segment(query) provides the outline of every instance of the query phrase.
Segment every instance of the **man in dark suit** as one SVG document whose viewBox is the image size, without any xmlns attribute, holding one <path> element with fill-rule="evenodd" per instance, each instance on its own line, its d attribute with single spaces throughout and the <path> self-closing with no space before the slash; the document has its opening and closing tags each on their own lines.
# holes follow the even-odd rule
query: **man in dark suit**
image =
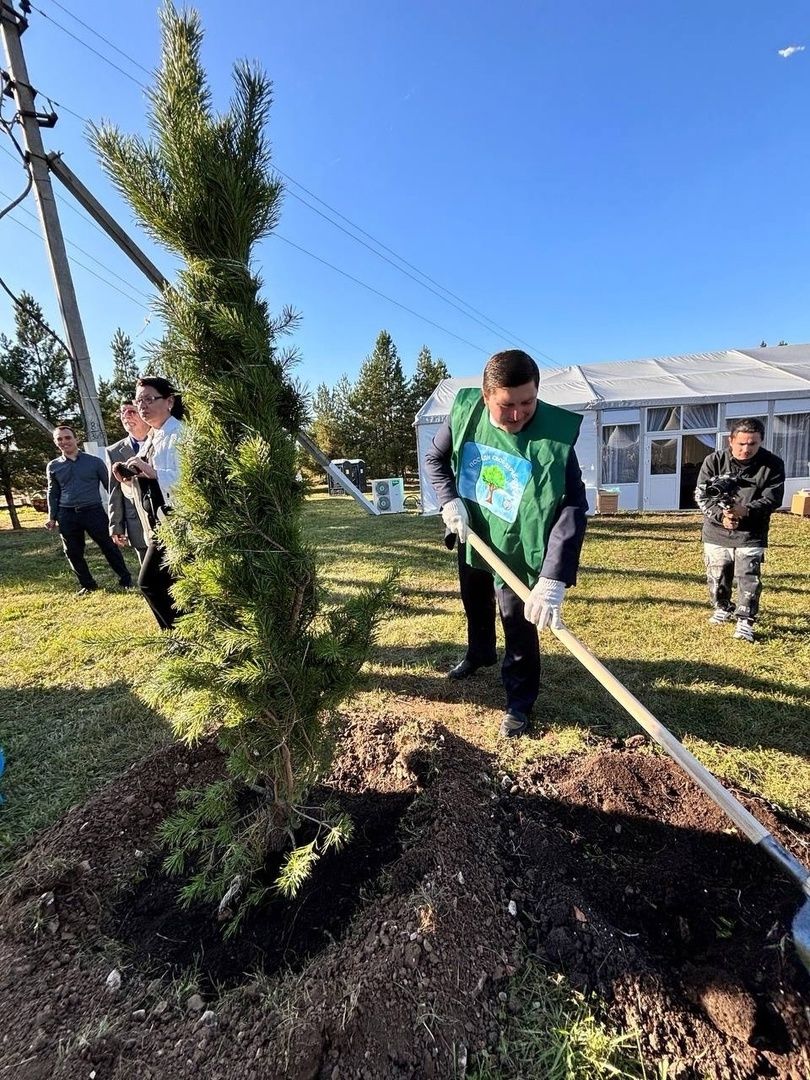
<svg viewBox="0 0 810 1080">
<path fill-rule="evenodd" d="M 147 545 L 143 533 L 143 529 L 133 501 L 127 495 L 111 469 L 116 462 L 124 462 L 138 453 L 150 430 L 149 426 L 141 418 L 132 400 L 122 402 L 119 414 L 121 422 L 127 433 L 126 437 L 107 447 L 106 452 L 108 468 L 110 473 L 109 492 L 109 527 L 112 540 L 122 548 L 128 544 L 134 548 L 142 564 Z"/>
</svg>

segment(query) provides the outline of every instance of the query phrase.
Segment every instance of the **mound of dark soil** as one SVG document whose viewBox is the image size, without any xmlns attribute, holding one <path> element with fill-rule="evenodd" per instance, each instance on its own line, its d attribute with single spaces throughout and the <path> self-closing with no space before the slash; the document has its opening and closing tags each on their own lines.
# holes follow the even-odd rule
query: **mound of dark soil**
<svg viewBox="0 0 810 1080">
<path fill-rule="evenodd" d="M 650 754 L 619 750 L 532 764 L 518 777 L 499 776 L 483 751 L 429 724 L 417 735 L 403 735 L 395 717 L 354 718 L 328 788 L 354 815 L 358 835 L 345 856 L 325 861 L 296 904 L 274 904 L 253 918 L 241 942 L 223 944 L 212 911 L 179 912 L 151 842 L 156 826 L 172 808 L 178 786 L 196 786 L 221 774 L 221 757 L 213 747 L 167 749 L 140 764 L 38 839 L 8 882 L 0 911 L 0 1067 L 21 1080 L 50 1077 L 180 1078 L 200 1069 L 207 1078 L 417 1078 L 454 1076 L 477 1050 L 497 1043 L 505 1023 L 498 996 L 529 953 L 604 997 L 617 1022 L 638 1028 L 651 1062 L 666 1056 L 671 1076 L 745 1078 L 810 1076 L 804 1050 L 810 1034 L 800 998 L 810 990 L 785 935 L 800 897 L 673 766 Z M 798 856 L 807 839 L 759 804 L 751 807 Z M 182 967 L 194 962 L 199 976 L 193 985 Z"/>
</svg>

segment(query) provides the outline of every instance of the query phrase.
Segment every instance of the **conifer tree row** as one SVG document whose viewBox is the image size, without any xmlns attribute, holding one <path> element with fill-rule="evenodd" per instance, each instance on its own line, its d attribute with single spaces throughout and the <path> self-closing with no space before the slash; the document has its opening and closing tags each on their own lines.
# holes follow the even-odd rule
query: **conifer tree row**
<svg viewBox="0 0 810 1080">
<path fill-rule="evenodd" d="M 416 469 L 415 435 L 413 429 L 414 416 L 442 380 L 451 376 L 443 360 L 434 360 L 428 347 L 423 345 L 418 356 L 413 377 L 406 380 L 396 346 L 389 332 L 384 330 L 379 333 L 373 350 L 361 366 L 356 382 L 353 386 L 345 374 L 332 389 L 324 384 L 318 385 L 312 404 L 313 420 L 308 433 L 329 458 L 342 457 L 362 458 L 366 463 L 366 475 L 379 477 L 403 475 Z M 315 476 L 316 470 L 303 462 L 309 473 Z"/>
<path fill-rule="evenodd" d="M 335 706 L 351 689 L 379 621 L 393 597 L 390 578 L 339 607 L 327 608 L 318 586 L 314 553 L 301 536 L 302 488 L 296 480 L 295 435 L 305 418 L 305 399 L 290 375 L 296 355 L 278 340 L 296 326 L 297 316 L 289 306 L 272 317 L 251 260 L 257 242 L 276 226 L 282 187 L 272 172 L 266 132 L 272 87 L 263 72 L 241 61 L 234 67 L 234 91 L 227 113 L 216 114 L 200 57 L 202 29 L 196 12 L 177 13 L 169 2 L 162 9 L 162 61 L 149 96 L 149 139 L 125 134 L 105 123 L 91 133 L 102 164 L 149 234 L 183 260 L 183 269 L 159 302 L 166 331 L 150 363 L 181 388 L 189 411 L 181 456 L 181 478 L 172 516 L 162 528 L 172 568 L 179 578 L 174 595 L 183 612 L 151 689 L 183 738 L 192 742 L 215 728 L 227 753 L 228 779 L 200 793 L 190 793 L 162 831 L 171 848 L 169 869 L 188 875 L 183 897 L 220 901 L 220 915 L 235 925 L 246 905 L 260 901 L 272 884 L 260 874 L 268 852 L 289 850 L 275 886 L 289 892 L 297 887 L 324 846 L 344 842 L 350 829 L 344 817 L 305 806 L 307 792 L 332 759 Z"/>
</svg>

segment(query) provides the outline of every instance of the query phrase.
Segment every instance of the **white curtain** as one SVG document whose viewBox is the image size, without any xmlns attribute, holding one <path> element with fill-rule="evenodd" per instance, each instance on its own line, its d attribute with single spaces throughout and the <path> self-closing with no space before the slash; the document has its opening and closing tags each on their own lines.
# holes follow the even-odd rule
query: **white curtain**
<svg viewBox="0 0 810 1080">
<path fill-rule="evenodd" d="M 682 418 L 683 429 L 716 428 L 717 424 L 717 404 L 696 404 L 694 405 L 683 405 Z"/>
<path fill-rule="evenodd" d="M 810 413 L 798 413 L 779 416 L 774 416 L 773 452 L 784 460 L 786 477 L 807 477 L 810 472 Z"/>
<path fill-rule="evenodd" d="M 651 432 L 678 430 L 680 429 L 680 411 L 679 407 L 655 407 L 647 409 L 647 430 Z"/>
<path fill-rule="evenodd" d="M 639 435 L 640 427 L 637 423 L 627 425 L 605 425 L 602 430 L 602 459 L 601 484 L 609 484 L 637 483 L 639 463 Z"/>
</svg>

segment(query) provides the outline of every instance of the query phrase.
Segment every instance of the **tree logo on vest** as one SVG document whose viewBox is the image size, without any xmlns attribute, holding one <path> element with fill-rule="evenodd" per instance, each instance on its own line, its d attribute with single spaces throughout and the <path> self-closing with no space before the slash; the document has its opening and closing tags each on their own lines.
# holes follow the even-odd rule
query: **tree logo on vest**
<svg viewBox="0 0 810 1080">
<path fill-rule="evenodd" d="M 511 524 L 515 521 L 521 500 L 532 473 L 531 461 L 489 446 L 473 442 L 465 442 L 462 449 L 457 488 L 462 498 L 476 503 L 497 517 Z"/>
</svg>

